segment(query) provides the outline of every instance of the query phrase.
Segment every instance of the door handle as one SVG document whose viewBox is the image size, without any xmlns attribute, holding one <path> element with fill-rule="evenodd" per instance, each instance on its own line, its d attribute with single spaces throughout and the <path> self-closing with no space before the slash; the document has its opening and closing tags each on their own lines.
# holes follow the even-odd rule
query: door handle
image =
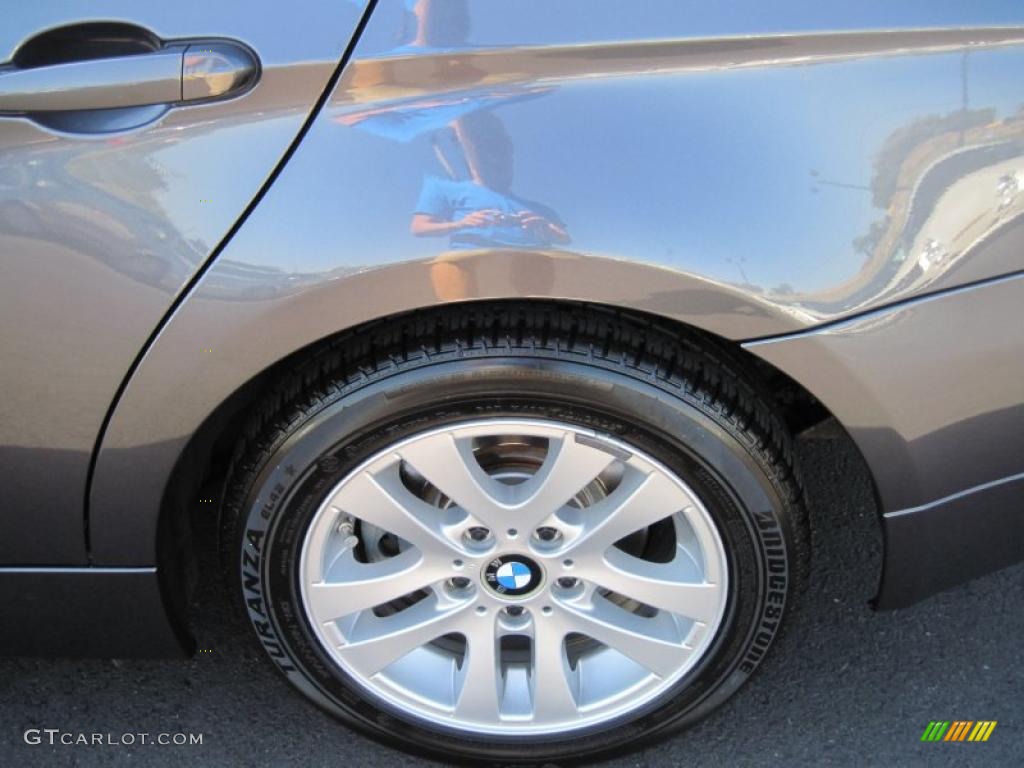
<svg viewBox="0 0 1024 768">
<path fill-rule="evenodd" d="M 30 114 L 126 108 L 158 105 L 179 106 L 194 102 L 205 102 L 237 96 L 252 87 L 259 78 L 260 68 L 255 54 L 245 46 L 228 40 L 169 43 L 152 52 L 24 68 L 13 65 L 0 66 L 0 113 Z"/>
</svg>

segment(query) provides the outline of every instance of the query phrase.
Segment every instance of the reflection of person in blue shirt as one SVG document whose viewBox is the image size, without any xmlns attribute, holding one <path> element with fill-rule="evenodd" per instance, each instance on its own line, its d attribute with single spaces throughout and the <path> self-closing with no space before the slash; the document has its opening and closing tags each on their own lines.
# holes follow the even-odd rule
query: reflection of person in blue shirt
<svg viewBox="0 0 1024 768">
<path fill-rule="evenodd" d="M 565 227 L 553 210 L 546 206 L 517 196 L 510 191 L 512 176 L 512 143 L 499 119 L 490 112 L 478 112 L 461 117 L 456 129 L 465 154 L 471 177 L 466 180 L 445 179 L 432 176 L 425 179 L 414 213 L 410 229 L 416 236 L 449 236 L 452 249 L 492 247 L 540 248 L 570 242 Z"/>
<path fill-rule="evenodd" d="M 427 177 L 419 197 L 412 225 L 413 234 L 421 236 L 437 236 L 450 235 L 451 248 L 472 248 L 501 246 L 535 248 L 569 241 L 564 228 L 552 210 L 545 206 L 508 194 L 503 194 L 474 181 L 457 181 L 435 177 Z"/>
</svg>

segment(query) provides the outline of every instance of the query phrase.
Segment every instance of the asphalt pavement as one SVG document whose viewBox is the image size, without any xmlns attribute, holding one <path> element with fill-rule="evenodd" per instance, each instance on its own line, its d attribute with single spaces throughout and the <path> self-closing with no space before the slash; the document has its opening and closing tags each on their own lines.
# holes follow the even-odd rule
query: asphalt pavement
<svg viewBox="0 0 1024 768">
<path fill-rule="evenodd" d="M 800 612 L 759 672 L 731 702 L 692 730 L 607 766 L 858 766 L 1008 766 L 1024 764 L 1024 651 L 1024 565 L 1004 570 L 900 611 L 877 614 L 869 606 L 881 557 L 873 504 L 859 461 L 837 440 L 801 440 L 798 446 L 813 504 L 815 558 L 812 581 Z M 437 765 L 401 754 L 356 735 L 301 699 L 264 661 L 217 579 L 209 578 L 195 598 L 200 652 L 190 661 L 0 659 L 0 766 L 180 765 L 193 760 L 199 765 L 393 766 L 397 768 Z M 49 728 L 75 734 L 111 734 L 115 742 L 126 733 L 202 734 L 202 745 L 49 745 L 44 731 L 38 744 L 25 744 L 25 730 Z M 999 722 L 987 743 L 921 743 L 920 737 L 930 720 L 994 720 Z"/>
</svg>

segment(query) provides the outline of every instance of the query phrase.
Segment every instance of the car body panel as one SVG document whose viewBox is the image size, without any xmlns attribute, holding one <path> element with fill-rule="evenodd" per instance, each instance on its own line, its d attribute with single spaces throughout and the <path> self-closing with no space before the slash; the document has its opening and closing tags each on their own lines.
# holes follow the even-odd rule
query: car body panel
<svg viewBox="0 0 1024 768">
<path fill-rule="evenodd" d="M 792 376 L 823 402 L 849 432 L 869 464 L 884 512 L 897 513 L 1024 472 L 1024 337 L 1016 331 L 1024 304 L 1024 273 L 914 301 L 801 334 L 746 344 L 745 348 Z"/>
<path fill-rule="evenodd" d="M 0 563 L 84 564 L 87 560 L 87 529 L 83 523 L 88 471 L 102 423 L 132 363 L 178 295 L 238 218 L 287 150 L 334 71 L 362 11 L 359 3 L 310 2 L 302 15 L 284 6 L 264 3 L 260 14 L 214 3 L 140 4 L 123 0 L 95 2 L 34 3 L 6 9 L 0 29 L 0 60 L 9 60 L 27 39 L 53 27 L 94 21 L 133 23 L 166 40 L 214 37 L 232 38 L 250 46 L 262 60 L 262 78 L 243 98 L 174 109 L 137 130 L 111 134 L 62 134 L 20 116 L 0 116 L 0 264 L 3 298 L 0 302 L 0 392 Z"/>
<path fill-rule="evenodd" d="M 158 556 L 158 523 L 178 510 L 169 502 L 177 466 L 227 402 L 273 366 L 319 340 L 387 315 L 450 302 L 527 297 L 594 302 L 665 317 L 739 343 L 784 370 L 839 412 L 862 402 L 867 426 L 856 436 L 880 485 L 890 531 L 886 571 L 893 605 L 941 586 L 942 544 L 917 561 L 907 557 L 914 528 L 940 506 L 963 523 L 977 506 L 966 500 L 1009 493 L 1014 459 L 972 453 L 944 479 L 931 474 L 948 463 L 946 436 L 934 454 L 915 438 L 949 428 L 948 437 L 981 440 L 985 418 L 969 419 L 958 408 L 959 392 L 973 380 L 958 367 L 1020 353 L 1020 338 L 996 339 L 1012 317 L 1002 278 L 1024 270 L 1024 120 L 1019 73 L 1024 65 L 1024 11 L 1011 2 L 788 3 L 577 0 L 492 3 L 481 0 L 380 0 L 328 101 L 262 198 L 213 261 L 194 260 L 176 289 L 160 292 L 163 310 L 138 315 L 139 345 L 158 327 L 117 397 L 95 455 L 89 500 L 89 547 L 93 563 L 106 566 L 159 566 L 165 595 L 176 576 Z M 919 422 L 897 414 L 893 435 L 870 436 L 885 408 L 877 385 L 858 370 L 874 370 L 921 413 Z M 927 408 L 914 398 L 915 370 L 891 365 L 894 351 L 914 348 L 911 359 L 933 373 L 950 353 L 950 371 Z M 251 35 L 202 28 L 250 43 L 274 32 L 272 23 L 251 13 Z M 945 303 L 965 325 L 951 331 L 968 348 L 943 349 Z M 72 454 L 78 468 L 92 443 L 100 424 L 77 421 L 86 427 Z M 125 360 L 109 356 L 103 386 L 124 376 Z M 1012 380 L 1000 380 L 997 399 L 1014 417 Z M 455 229 L 455 219 L 483 212 L 483 224 Z M 73 547 L 55 551 L 54 562 L 79 563 Z M 118 302 L 141 299 L 116 289 Z M 359 4 L 338 4 L 355 18 Z"/>
<path fill-rule="evenodd" d="M 1024 334 L 1020 332 L 1024 292 L 1024 273 L 919 299 L 805 333 L 745 345 L 747 349 L 799 381 L 828 407 L 853 438 L 870 468 L 879 497 L 886 537 L 885 565 L 878 601 L 883 608 L 902 607 L 954 584 L 1024 559 Z"/>
<path fill-rule="evenodd" d="M 91 508 L 96 562 L 129 564 L 151 555 L 153 521 L 171 469 L 191 435 L 229 394 L 272 364 L 320 338 L 388 314 L 451 301 L 523 296 L 586 300 L 651 312 L 739 341 L 800 331 L 920 295 L 1004 274 L 1022 267 L 1018 221 L 1024 202 L 1014 186 L 1018 161 L 1024 162 L 1024 131 L 1016 73 L 1024 64 L 1021 28 L 984 26 L 1022 21 L 1008 4 L 934 5 L 913 23 L 898 10 L 781 15 L 761 29 L 762 13 L 680 12 L 684 4 L 644 4 L 624 27 L 618 3 L 587 3 L 578 15 L 532 1 L 501 9 L 485 3 L 379 3 L 334 93 L 264 200 L 160 333 L 118 404 L 98 458 Z M 416 232 L 419 210 L 466 209 L 466 183 L 486 187 L 491 200 L 542 212 L 547 231 L 521 238 L 500 223 L 459 238 Z M 124 480 L 143 454 L 149 469 Z M 920 30 L 922 20 L 951 30 Z"/>
</svg>

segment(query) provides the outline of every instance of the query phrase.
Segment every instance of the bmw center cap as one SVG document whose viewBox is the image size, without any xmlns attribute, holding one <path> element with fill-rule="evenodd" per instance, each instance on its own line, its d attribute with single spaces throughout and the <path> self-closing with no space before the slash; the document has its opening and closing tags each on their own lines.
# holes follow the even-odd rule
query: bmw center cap
<svg viewBox="0 0 1024 768">
<path fill-rule="evenodd" d="M 493 592 L 503 597 L 523 597 L 533 592 L 543 583 L 543 574 L 539 565 L 530 558 L 520 555 L 507 555 L 494 558 L 488 563 L 483 572 L 483 580 L 487 587 Z"/>
</svg>

